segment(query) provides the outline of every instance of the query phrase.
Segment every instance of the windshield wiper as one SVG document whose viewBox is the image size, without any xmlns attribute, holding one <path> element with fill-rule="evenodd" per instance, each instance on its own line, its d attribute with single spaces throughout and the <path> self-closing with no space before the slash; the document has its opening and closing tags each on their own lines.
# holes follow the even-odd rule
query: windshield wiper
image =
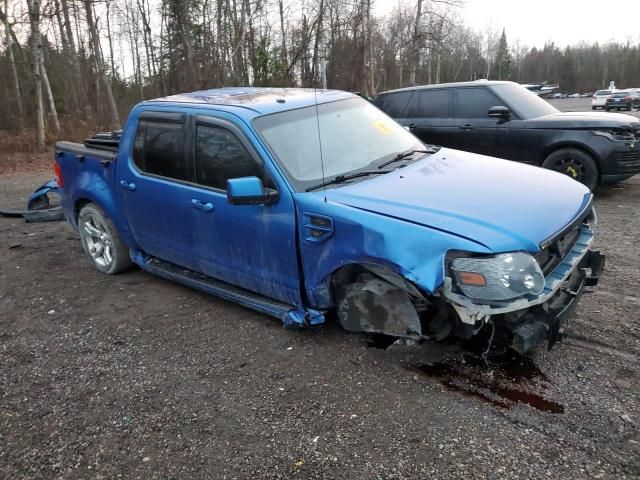
<svg viewBox="0 0 640 480">
<path fill-rule="evenodd" d="M 323 182 L 319 184 L 306 188 L 305 191 L 307 192 L 329 185 L 342 183 L 348 180 L 370 175 L 384 174 L 392 172 L 394 170 L 367 170 L 365 171 L 358 171 L 356 172 L 338 175 L 331 179 Z"/>
<path fill-rule="evenodd" d="M 404 159 L 413 155 L 416 153 L 436 153 L 440 147 L 436 147 L 432 149 L 418 149 L 410 150 L 403 152 L 399 153 L 394 157 L 378 166 L 379 170 L 390 164 L 400 160 Z"/>
</svg>

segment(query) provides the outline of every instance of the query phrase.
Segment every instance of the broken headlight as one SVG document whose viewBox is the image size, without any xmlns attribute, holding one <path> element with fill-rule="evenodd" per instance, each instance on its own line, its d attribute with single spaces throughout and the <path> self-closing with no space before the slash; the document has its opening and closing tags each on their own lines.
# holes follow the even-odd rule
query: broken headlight
<svg viewBox="0 0 640 480">
<path fill-rule="evenodd" d="M 625 129 L 619 128 L 602 128 L 604 129 L 596 130 L 592 131 L 593 134 L 599 136 L 604 137 L 612 141 L 634 141 L 635 139 L 633 132 Z"/>
<path fill-rule="evenodd" d="M 452 260 L 451 267 L 456 286 L 469 298 L 485 302 L 490 301 L 505 301 L 517 298 L 528 294 L 537 295 L 543 291 L 545 284 L 545 279 L 540 267 L 532 255 L 522 252 L 500 254 L 488 257 L 457 257 Z"/>
</svg>

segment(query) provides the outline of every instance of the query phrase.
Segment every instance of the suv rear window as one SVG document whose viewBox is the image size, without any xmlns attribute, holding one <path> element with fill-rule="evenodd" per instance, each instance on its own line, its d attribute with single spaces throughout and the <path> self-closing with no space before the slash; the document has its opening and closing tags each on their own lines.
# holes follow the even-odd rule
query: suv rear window
<svg viewBox="0 0 640 480">
<path fill-rule="evenodd" d="M 374 102 L 376 106 L 392 117 L 397 118 L 402 118 L 408 102 L 414 91 L 404 91 L 406 92 L 389 93 L 378 96 Z"/>
<path fill-rule="evenodd" d="M 612 93 L 611 90 L 599 90 L 594 94 L 597 96 L 610 95 Z"/>
<path fill-rule="evenodd" d="M 426 89 L 424 90 L 416 91 L 407 109 L 406 118 L 450 118 L 449 109 L 450 90 L 446 89 Z"/>
</svg>

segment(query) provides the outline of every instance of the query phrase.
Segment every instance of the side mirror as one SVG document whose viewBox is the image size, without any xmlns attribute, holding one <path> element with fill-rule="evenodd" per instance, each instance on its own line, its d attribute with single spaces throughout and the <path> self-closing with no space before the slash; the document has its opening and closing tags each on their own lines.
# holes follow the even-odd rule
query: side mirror
<svg viewBox="0 0 640 480">
<path fill-rule="evenodd" d="M 278 191 L 264 188 L 261 180 L 257 177 L 241 177 L 227 180 L 227 198 L 229 203 L 235 205 L 259 205 L 275 203 L 279 199 Z"/>
<path fill-rule="evenodd" d="M 494 106 L 489 108 L 488 112 L 488 116 L 492 118 L 504 119 L 508 119 L 511 115 L 510 109 L 508 107 L 502 106 Z"/>
</svg>

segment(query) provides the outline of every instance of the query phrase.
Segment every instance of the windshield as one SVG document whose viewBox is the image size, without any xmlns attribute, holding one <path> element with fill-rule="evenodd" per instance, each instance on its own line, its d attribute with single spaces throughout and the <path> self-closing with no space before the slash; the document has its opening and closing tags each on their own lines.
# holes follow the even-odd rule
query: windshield
<svg viewBox="0 0 640 480">
<path fill-rule="evenodd" d="M 307 188 L 339 175 L 364 169 L 382 163 L 397 154 L 412 149 L 425 149 L 423 145 L 411 134 L 372 104 L 360 98 L 350 98 L 345 100 L 322 104 L 314 106 L 258 117 L 254 121 L 254 126 L 265 141 L 294 187 L 298 191 L 303 191 Z M 322 148 L 322 163 L 320 155 L 320 144 Z"/>
<path fill-rule="evenodd" d="M 490 86 L 493 90 L 507 105 L 511 109 L 522 119 L 530 119 L 553 114 L 560 112 L 556 108 L 530 91 L 518 84 L 507 83 Z"/>
</svg>

